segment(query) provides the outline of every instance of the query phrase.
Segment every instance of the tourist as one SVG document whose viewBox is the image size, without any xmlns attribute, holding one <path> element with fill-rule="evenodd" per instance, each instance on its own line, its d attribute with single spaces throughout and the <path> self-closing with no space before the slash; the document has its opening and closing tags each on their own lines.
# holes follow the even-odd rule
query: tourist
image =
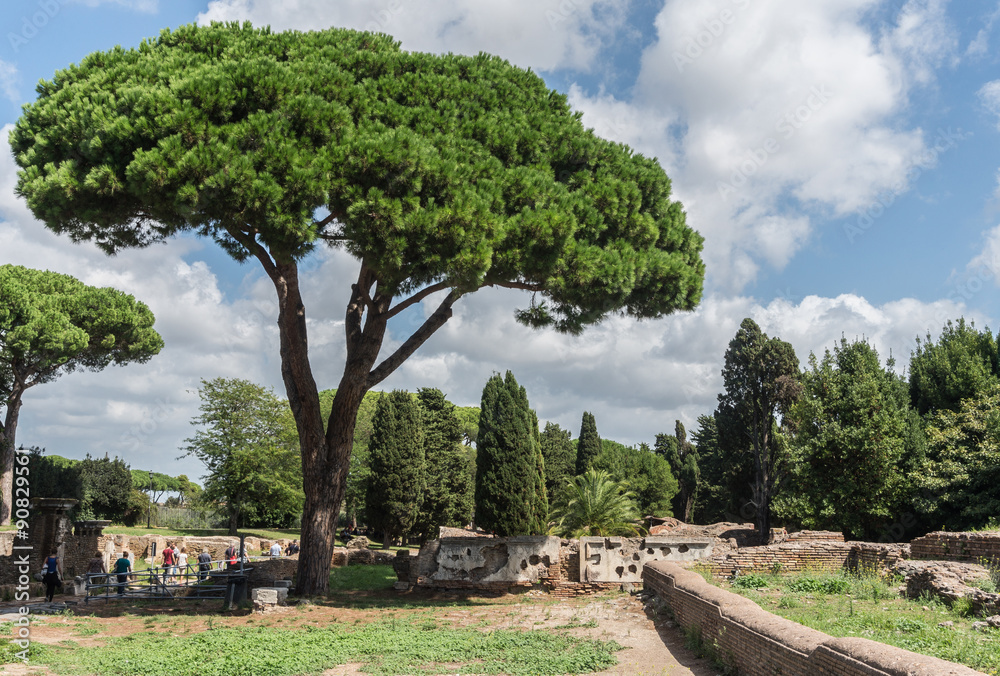
<svg viewBox="0 0 1000 676">
<path fill-rule="evenodd" d="M 172 543 L 168 543 L 167 547 L 162 550 L 164 573 L 163 575 L 164 583 L 167 583 L 172 575 L 176 573 L 176 554 L 174 549 Z"/>
<path fill-rule="evenodd" d="M 105 566 L 103 555 L 99 550 L 88 563 L 87 576 L 87 584 L 93 586 L 106 584 L 106 578 L 107 570 Z M 91 589 L 90 594 L 98 593 L 95 589 Z"/>
<path fill-rule="evenodd" d="M 177 554 L 177 564 L 179 572 L 182 577 L 184 583 L 186 584 L 188 579 L 188 555 L 186 547 L 182 547 L 179 554 Z"/>
<path fill-rule="evenodd" d="M 129 575 L 133 570 L 132 565 L 127 555 L 128 551 L 123 551 L 120 558 L 116 560 L 114 570 L 117 576 L 118 596 L 123 595 L 126 589 Z"/>
<path fill-rule="evenodd" d="M 285 552 L 286 556 L 291 556 L 299 552 L 299 546 L 297 540 L 293 540 L 287 547 Z"/>
<path fill-rule="evenodd" d="M 46 586 L 46 601 L 52 603 L 56 587 L 62 587 L 61 579 L 62 575 L 61 561 L 59 560 L 57 548 L 53 548 L 51 554 L 45 561 L 43 565 L 43 581 Z"/>
<path fill-rule="evenodd" d="M 198 555 L 199 575 L 199 582 L 205 580 L 209 579 L 209 575 L 212 563 L 212 559 L 207 547 L 202 549 L 202 552 Z"/>
<path fill-rule="evenodd" d="M 228 548 L 224 551 L 224 563 L 228 566 L 236 566 L 236 561 L 237 551 L 236 542 L 232 542 Z M 222 562 L 220 562 L 220 570 L 222 567 Z"/>
<path fill-rule="evenodd" d="M 269 554 L 271 558 L 279 558 L 282 554 L 282 550 L 281 546 L 279 542 L 276 541 L 271 545 Z"/>
</svg>

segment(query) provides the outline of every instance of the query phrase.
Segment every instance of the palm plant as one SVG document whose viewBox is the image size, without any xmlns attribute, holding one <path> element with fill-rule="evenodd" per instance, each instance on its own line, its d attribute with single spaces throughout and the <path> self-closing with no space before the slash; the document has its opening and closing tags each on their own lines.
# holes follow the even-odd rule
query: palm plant
<svg viewBox="0 0 1000 676">
<path fill-rule="evenodd" d="M 622 484 L 612 480 L 608 472 L 590 469 L 583 475 L 567 479 L 562 497 L 553 509 L 552 518 L 556 521 L 555 532 L 566 537 L 625 535 L 639 535 L 639 529 L 636 522 L 640 517 L 638 509 L 631 493 L 627 492 Z"/>
</svg>

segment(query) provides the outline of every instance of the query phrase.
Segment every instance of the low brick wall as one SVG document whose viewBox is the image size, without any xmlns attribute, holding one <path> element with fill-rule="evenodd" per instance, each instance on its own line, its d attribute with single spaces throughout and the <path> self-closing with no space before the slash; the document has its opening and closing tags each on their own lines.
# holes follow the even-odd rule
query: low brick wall
<svg viewBox="0 0 1000 676">
<path fill-rule="evenodd" d="M 943 532 L 931 532 L 923 537 L 914 539 L 910 544 L 911 559 L 921 560 L 937 560 L 968 561 L 977 563 L 986 562 L 1000 567 L 1000 531 L 963 533 Z"/>
<path fill-rule="evenodd" d="M 777 569 L 783 572 L 791 572 L 811 570 L 837 570 L 844 567 L 851 552 L 852 544 L 829 539 L 815 541 L 801 540 L 789 541 L 778 544 L 737 549 L 704 559 L 695 563 L 698 567 L 706 568 L 716 577 L 730 577 L 736 572 L 742 573 L 755 572 L 769 572 Z"/>
<path fill-rule="evenodd" d="M 880 573 L 890 570 L 900 561 L 910 559 L 910 545 L 888 544 L 861 542 L 852 542 L 846 566 L 852 571 L 859 572 L 873 572 Z"/>
<path fill-rule="evenodd" d="M 715 650 L 721 660 L 736 668 L 742 676 L 813 676 L 819 674 L 834 674 L 840 676 L 974 676 L 982 673 L 963 666 L 860 638 L 835 638 L 765 611 L 748 599 L 709 584 L 699 575 L 668 562 L 655 562 L 645 566 L 643 575 L 645 587 L 654 591 L 671 609 L 682 628 L 698 627 L 702 641 Z"/>
</svg>

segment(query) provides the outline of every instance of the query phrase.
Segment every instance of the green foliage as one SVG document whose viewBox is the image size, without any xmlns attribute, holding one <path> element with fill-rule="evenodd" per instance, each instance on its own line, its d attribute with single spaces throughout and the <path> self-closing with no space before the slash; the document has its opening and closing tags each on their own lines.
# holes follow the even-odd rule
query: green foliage
<svg viewBox="0 0 1000 676">
<path fill-rule="evenodd" d="M 771 505 L 779 481 L 783 473 L 785 459 L 779 422 L 800 393 L 798 360 L 791 345 L 776 338 L 769 338 L 752 319 L 746 318 L 727 348 L 723 370 L 724 392 L 718 395 L 719 403 L 715 416 L 721 449 L 730 462 L 742 466 L 751 465 L 753 469 L 750 488 L 750 500 L 756 511 L 755 524 L 763 539 L 769 534 Z"/>
<path fill-rule="evenodd" d="M 472 446 L 477 442 L 480 411 L 479 407 L 472 406 L 466 407 L 455 407 L 455 413 L 458 418 L 465 445 Z"/>
<path fill-rule="evenodd" d="M 1000 511 L 1000 387 L 995 386 L 969 399 L 963 400 L 957 411 L 942 409 L 928 415 L 926 431 L 928 443 L 927 459 L 918 475 L 918 482 L 922 489 L 916 500 L 918 507 L 934 523 L 956 531 L 985 527 Z"/>
<path fill-rule="evenodd" d="M 106 519 L 118 524 L 133 525 L 144 515 L 148 500 L 146 496 L 133 490 L 131 474 L 127 464 L 119 458 L 92 459 L 88 454 L 85 460 L 68 459 L 57 455 L 45 455 L 44 449 L 30 448 L 28 469 L 31 480 L 31 493 L 33 497 L 66 498 L 79 500 L 74 512 L 74 519 Z"/>
<path fill-rule="evenodd" d="M 415 529 L 424 540 L 437 538 L 439 526 L 463 527 L 471 521 L 474 509 L 475 459 L 473 450 L 462 444 L 461 426 L 453 406 L 439 389 L 421 388 L 418 393 L 424 439 L 426 463 L 426 484 L 423 495 L 423 502 Z"/>
<path fill-rule="evenodd" d="M 800 576 L 788 582 L 786 586 L 790 591 L 797 592 L 832 594 L 841 594 L 846 592 L 851 586 L 849 580 L 843 577 L 821 577 Z"/>
<path fill-rule="evenodd" d="M 757 589 L 766 588 L 769 584 L 768 580 L 756 573 L 749 573 L 751 574 L 740 575 L 734 578 L 731 582 L 732 586 L 738 589 Z"/>
<path fill-rule="evenodd" d="M 288 405 L 270 390 L 245 380 L 218 378 L 209 381 L 202 380 L 200 414 L 191 421 L 198 428 L 193 437 L 186 440 L 185 455 L 193 455 L 203 462 L 208 473 L 205 477 L 204 500 L 224 507 L 229 517 L 230 534 L 235 534 L 239 525 L 283 527 L 295 521 L 303 508 L 302 473 L 297 434 Z"/>
<path fill-rule="evenodd" d="M 477 449 L 475 492 L 475 521 L 478 526 L 502 536 L 540 534 L 546 531 L 547 500 L 544 489 L 544 472 L 536 417 L 530 408 L 525 389 L 518 384 L 509 370 L 503 378 L 494 373 L 483 389 Z"/>
<path fill-rule="evenodd" d="M 0 523 L 9 523 L 10 514 L 16 427 L 23 394 L 29 388 L 52 381 L 65 374 L 80 370 L 100 371 L 112 364 L 144 363 L 160 351 L 164 342 L 153 328 L 154 318 L 148 307 L 131 296 L 111 288 L 97 288 L 85 285 L 71 276 L 10 265 L 0 265 L 0 408 L 6 412 L 0 423 Z"/>
<path fill-rule="evenodd" d="M 960 318 L 956 324 L 949 320 L 935 343 L 929 333 L 924 341 L 917 337 L 917 347 L 911 355 L 909 371 L 909 392 L 912 403 L 920 415 L 943 410 L 959 411 L 962 400 L 976 397 L 1000 384 L 1000 363 L 998 359 L 998 345 L 988 328 L 982 332 L 976 330 L 974 323 L 966 324 L 964 318 Z"/>
<path fill-rule="evenodd" d="M 109 639 L 103 646 L 52 647 L 40 652 L 31 662 L 50 665 L 61 672 L 124 676 L 230 676 L 237 673 L 258 676 L 290 676 L 294 674 L 318 674 L 339 664 L 363 662 L 366 670 L 377 676 L 437 672 L 442 664 L 466 666 L 478 673 L 531 674 L 571 674 L 601 671 L 617 663 L 613 653 L 622 648 L 617 643 L 577 638 L 565 632 L 502 630 L 484 632 L 474 628 L 428 628 L 426 621 L 416 617 L 411 620 L 394 619 L 351 629 L 337 625 L 301 630 L 287 630 L 271 627 L 245 628 L 217 628 L 190 635 L 176 636 L 164 631 L 150 631 Z"/>
<path fill-rule="evenodd" d="M 370 458 L 370 470 L 366 498 L 366 512 L 369 524 L 382 531 L 387 542 L 401 536 L 408 536 L 416 525 L 424 495 L 426 477 L 424 429 L 421 419 L 421 408 L 407 391 L 395 390 L 379 399 L 376 407 L 369 450 Z"/>
<path fill-rule="evenodd" d="M 698 427 L 692 434 L 692 439 L 696 446 L 699 457 L 699 487 L 694 512 L 699 523 L 736 522 L 743 521 L 753 515 L 741 513 L 741 508 L 749 503 L 749 487 L 752 482 L 752 465 L 747 454 L 739 454 L 732 458 L 721 449 L 715 417 L 711 415 L 702 415 L 697 418 Z M 676 439 L 667 435 L 666 440 Z"/>
<path fill-rule="evenodd" d="M 644 444 L 637 449 L 608 440 L 602 440 L 603 452 L 592 462 L 592 469 L 608 472 L 611 478 L 628 486 L 637 503 L 640 515 L 671 516 L 671 502 L 678 491 L 677 479 L 672 475 L 668 462 L 661 456 L 654 453 Z"/>
<path fill-rule="evenodd" d="M 576 454 L 576 475 L 582 475 L 588 470 L 601 451 L 601 440 L 598 434 L 595 418 L 592 413 L 584 411 L 582 419 L 581 428 L 577 443 Z"/>
<path fill-rule="evenodd" d="M 668 461 L 673 476 L 678 479 L 679 489 L 673 503 L 673 511 L 681 521 L 688 523 L 692 521 L 695 502 L 698 494 L 700 479 L 699 458 L 697 448 L 688 441 L 684 426 L 681 421 L 675 420 L 675 435 L 657 434 L 653 450 Z"/>
<path fill-rule="evenodd" d="M 613 480 L 607 472 L 591 469 L 581 476 L 565 479 L 565 487 L 559 503 L 554 507 L 552 516 L 556 521 L 556 532 L 565 537 L 626 535 L 631 536 L 638 534 L 637 522 L 641 516 L 631 493 L 627 492 L 623 484 Z"/>
<path fill-rule="evenodd" d="M 843 338 L 832 353 L 828 350 L 821 361 L 810 355 L 810 368 L 803 374 L 804 396 L 792 409 L 789 418 L 795 431 L 791 446 L 792 476 L 788 484 L 787 501 L 776 504 L 777 513 L 797 520 L 807 527 L 840 530 L 853 539 L 874 540 L 895 515 L 910 492 L 910 481 L 906 475 L 913 458 L 907 443 L 910 420 L 905 382 L 893 373 L 891 360 L 883 367 L 875 350 L 865 341 L 849 343 Z"/>
<path fill-rule="evenodd" d="M 574 474 L 576 462 L 576 449 L 572 441 L 570 431 L 561 429 L 557 423 L 547 422 L 540 436 L 541 451 L 544 459 L 546 488 L 548 496 L 554 500 L 557 493 L 565 484 L 566 479 L 571 478 Z"/>
<path fill-rule="evenodd" d="M 111 460 L 106 457 L 102 459 L 94 459 L 88 454 L 79 466 L 84 496 L 79 506 L 79 519 L 105 519 L 124 524 L 126 514 L 129 510 L 132 493 L 132 477 L 127 464 L 119 458 Z"/>
</svg>

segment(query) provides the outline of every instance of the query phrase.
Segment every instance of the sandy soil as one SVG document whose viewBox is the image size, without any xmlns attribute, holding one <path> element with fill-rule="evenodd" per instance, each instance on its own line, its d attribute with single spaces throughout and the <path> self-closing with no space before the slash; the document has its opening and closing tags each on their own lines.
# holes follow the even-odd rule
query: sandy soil
<svg viewBox="0 0 1000 676">
<path fill-rule="evenodd" d="M 674 624 L 644 605 L 641 597 L 623 594 L 615 594 L 569 600 L 556 600 L 541 592 L 532 591 L 525 594 L 491 599 L 478 599 L 474 605 L 441 605 L 433 615 L 439 623 L 466 626 L 485 624 L 485 629 L 510 628 L 533 630 L 560 627 L 582 637 L 615 640 L 626 648 L 617 654 L 620 664 L 600 674 L 611 675 L 667 674 L 671 676 L 713 676 L 719 672 L 708 660 L 698 658 L 684 647 L 684 637 Z M 350 607 L 332 600 L 328 602 L 283 608 L 262 615 L 244 611 L 218 614 L 219 601 L 137 606 L 133 604 L 101 602 L 75 606 L 71 612 L 58 615 L 36 616 L 32 632 L 32 641 L 51 644 L 71 640 L 80 645 L 101 645 L 107 638 L 147 631 L 166 631 L 179 635 L 208 629 L 210 623 L 214 626 L 278 626 L 290 628 L 325 625 L 333 622 L 350 624 L 426 612 L 428 607 L 408 609 Z M 0 668 L 0 675 L 51 674 L 42 666 L 7 665 Z M 362 676 L 361 664 L 345 664 L 324 672 L 324 676 Z M 358 592 L 359 601 L 393 597 L 394 593 Z M 447 602 L 454 596 L 421 594 L 410 598 Z M 0 623 L 0 632 L 8 633 Z"/>
</svg>

